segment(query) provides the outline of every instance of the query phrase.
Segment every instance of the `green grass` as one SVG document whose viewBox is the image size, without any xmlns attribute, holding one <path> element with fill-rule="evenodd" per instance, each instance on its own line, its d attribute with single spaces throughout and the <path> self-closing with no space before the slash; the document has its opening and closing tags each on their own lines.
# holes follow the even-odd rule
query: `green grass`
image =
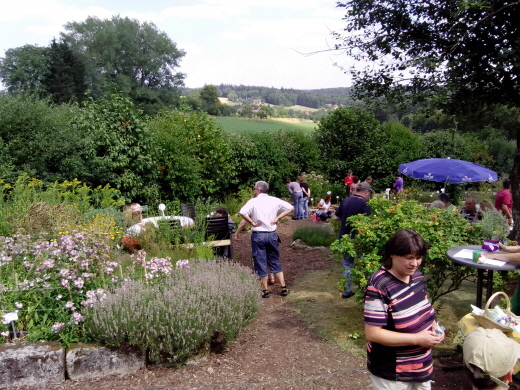
<svg viewBox="0 0 520 390">
<path fill-rule="evenodd" d="M 237 133 L 259 131 L 276 132 L 280 130 L 298 130 L 307 133 L 312 133 L 317 125 L 311 122 L 302 121 L 291 123 L 279 121 L 272 119 L 263 119 L 265 120 L 233 117 L 215 117 L 214 120 L 221 125 L 224 130 L 233 133 Z"/>
<path fill-rule="evenodd" d="M 336 286 L 338 281 L 341 277 L 342 267 L 338 264 L 331 263 L 331 269 L 323 271 L 314 272 L 301 279 L 294 281 L 291 285 L 291 293 L 287 299 L 293 309 L 302 316 L 307 325 L 317 333 L 321 338 L 331 341 L 355 354 L 365 355 L 364 346 L 366 342 L 364 335 L 363 310 L 363 304 L 352 299 L 345 300 L 340 298 L 340 293 Z M 470 304 L 475 303 L 476 284 L 465 280 L 462 285 L 461 289 L 440 298 L 439 302 L 435 304 L 437 315 L 436 319 L 446 328 L 446 336 L 444 341 L 434 349 L 434 355 L 452 354 L 455 350 L 453 342 L 458 329 L 458 321 L 471 310 Z"/>
</svg>

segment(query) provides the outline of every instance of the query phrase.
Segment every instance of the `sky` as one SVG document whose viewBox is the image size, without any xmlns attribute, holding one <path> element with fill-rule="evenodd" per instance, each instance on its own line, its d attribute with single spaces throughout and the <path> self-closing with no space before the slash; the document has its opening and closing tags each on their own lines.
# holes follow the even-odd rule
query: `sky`
<svg viewBox="0 0 520 390">
<path fill-rule="evenodd" d="M 326 50 L 335 44 L 331 31 L 341 31 L 344 25 L 343 19 L 345 8 L 336 8 L 337 0 L 109 0 L 2 0 L 2 11 L 0 15 L 0 58 L 5 55 L 6 50 L 29 44 L 47 46 L 54 37 L 58 38 L 65 24 L 72 21 L 81 22 L 89 16 L 108 19 L 115 15 L 154 23 L 158 29 L 165 32 L 186 54 L 181 61 L 180 71 L 186 74 L 185 85 L 191 89 L 211 84 L 253 85 L 280 88 L 311 89 L 351 86 L 350 76 L 334 64 L 348 67 L 349 59 L 343 54 Z"/>
</svg>

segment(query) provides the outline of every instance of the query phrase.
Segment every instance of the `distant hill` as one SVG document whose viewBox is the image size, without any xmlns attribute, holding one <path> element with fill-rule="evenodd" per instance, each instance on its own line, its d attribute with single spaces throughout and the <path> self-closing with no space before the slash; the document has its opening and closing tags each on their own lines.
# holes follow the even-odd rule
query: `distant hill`
<svg viewBox="0 0 520 390">
<path fill-rule="evenodd" d="M 341 106 L 351 105 L 352 101 L 350 97 L 350 87 L 303 90 L 255 86 L 233 85 L 222 84 L 217 87 L 219 97 L 228 98 L 230 102 L 236 102 L 244 104 L 251 104 L 260 102 L 287 107 L 298 105 L 317 109 L 322 108 L 329 108 L 336 105 Z M 191 93 L 200 91 L 203 88 L 184 88 L 181 94 L 185 96 Z"/>
</svg>

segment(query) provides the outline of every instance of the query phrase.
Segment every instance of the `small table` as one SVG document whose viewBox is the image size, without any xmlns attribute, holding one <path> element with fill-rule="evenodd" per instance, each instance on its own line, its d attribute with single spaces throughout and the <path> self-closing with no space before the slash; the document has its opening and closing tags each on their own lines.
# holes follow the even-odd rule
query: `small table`
<svg viewBox="0 0 520 390">
<path fill-rule="evenodd" d="M 135 224 L 131 226 L 127 229 L 127 233 L 133 236 L 137 236 L 144 230 L 147 223 L 151 223 L 157 228 L 158 226 L 157 221 L 162 220 L 174 220 L 179 221 L 181 227 L 184 228 L 192 227 L 194 224 L 194 220 L 190 218 L 182 216 L 158 216 L 154 217 L 144 218 L 141 223 Z"/>
<path fill-rule="evenodd" d="M 475 250 L 482 250 L 481 246 L 477 245 L 467 245 L 450 248 L 446 253 L 446 256 L 454 263 L 458 265 L 465 266 L 477 269 L 477 289 L 476 306 L 482 309 L 482 294 L 484 278 L 487 277 L 486 296 L 486 303 L 492 295 L 493 279 L 493 271 L 512 271 L 520 268 L 520 264 L 515 265 L 511 263 L 507 263 L 502 266 L 487 264 L 475 263 L 470 259 L 468 259 L 454 256 L 463 249 L 474 251 Z M 506 252 L 498 252 L 502 254 Z"/>
</svg>

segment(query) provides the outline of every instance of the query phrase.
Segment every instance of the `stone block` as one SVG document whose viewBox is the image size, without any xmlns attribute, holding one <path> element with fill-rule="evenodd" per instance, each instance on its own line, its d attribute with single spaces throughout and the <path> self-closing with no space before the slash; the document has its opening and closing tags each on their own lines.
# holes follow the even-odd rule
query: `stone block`
<svg viewBox="0 0 520 390">
<path fill-rule="evenodd" d="M 145 353 L 128 348 L 122 348 L 114 350 L 93 344 L 75 344 L 67 351 L 66 358 L 66 362 L 68 377 L 73 380 L 85 378 L 96 378 L 116 374 L 121 374 L 134 373 L 146 367 Z"/>
<path fill-rule="evenodd" d="M 5 386 L 11 386 L 15 387 L 27 385 L 44 385 L 48 383 L 59 383 L 65 381 L 65 363 L 64 359 L 65 355 L 64 350 L 58 343 L 52 342 L 46 343 L 38 343 L 34 344 L 18 343 L 0 345 L 0 387 Z"/>
</svg>

